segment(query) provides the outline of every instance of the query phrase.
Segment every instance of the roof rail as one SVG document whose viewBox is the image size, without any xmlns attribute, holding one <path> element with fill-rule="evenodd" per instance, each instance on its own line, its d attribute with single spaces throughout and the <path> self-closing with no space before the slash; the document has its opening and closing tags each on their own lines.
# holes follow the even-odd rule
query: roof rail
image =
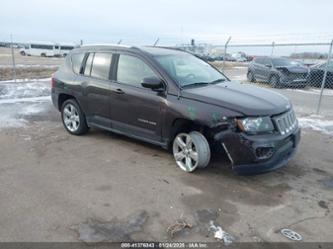
<svg viewBox="0 0 333 249">
<path fill-rule="evenodd" d="M 156 48 L 160 48 L 173 50 L 182 52 L 190 54 L 195 55 L 194 53 L 186 50 L 179 47 L 175 47 L 161 46 L 145 46 L 147 47 Z"/>
<path fill-rule="evenodd" d="M 85 44 L 81 45 L 81 47 L 85 47 L 98 46 L 111 46 L 118 47 L 129 48 L 133 48 L 133 46 L 132 46 L 121 44 L 105 43 L 102 43 L 98 44 Z"/>
<path fill-rule="evenodd" d="M 176 47 L 161 46 L 147 46 L 145 47 L 157 48 L 161 48 L 174 50 L 186 52 L 186 51 L 183 50 L 183 49 Z"/>
</svg>

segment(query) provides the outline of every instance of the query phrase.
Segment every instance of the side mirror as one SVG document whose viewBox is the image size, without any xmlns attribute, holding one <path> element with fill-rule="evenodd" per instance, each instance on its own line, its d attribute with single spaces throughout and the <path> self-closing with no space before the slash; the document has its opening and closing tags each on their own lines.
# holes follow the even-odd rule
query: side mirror
<svg viewBox="0 0 333 249">
<path fill-rule="evenodd" d="M 142 80 L 141 85 L 145 88 L 149 88 L 156 91 L 163 91 L 164 89 L 164 84 L 163 86 L 162 80 L 154 76 L 150 77 L 147 77 Z"/>
</svg>

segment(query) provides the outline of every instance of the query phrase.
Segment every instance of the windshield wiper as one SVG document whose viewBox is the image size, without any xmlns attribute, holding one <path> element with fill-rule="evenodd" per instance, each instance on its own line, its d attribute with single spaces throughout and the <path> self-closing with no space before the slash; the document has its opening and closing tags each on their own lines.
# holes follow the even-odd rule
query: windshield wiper
<svg viewBox="0 0 333 249">
<path fill-rule="evenodd" d="M 213 84 L 226 81 L 226 79 L 222 78 L 215 80 L 209 83 Z"/>
<path fill-rule="evenodd" d="M 182 88 L 190 86 L 198 86 L 203 85 L 214 84 L 225 81 L 227 79 L 222 78 L 209 82 L 196 82 L 185 85 L 182 86 Z"/>
<path fill-rule="evenodd" d="M 187 84 L 182 86 L 182 88 L 190 86 L 194 86 L 207 85 L 211 83 L 209 82 L 195 82 L 193 83 Z"/>
</svg>

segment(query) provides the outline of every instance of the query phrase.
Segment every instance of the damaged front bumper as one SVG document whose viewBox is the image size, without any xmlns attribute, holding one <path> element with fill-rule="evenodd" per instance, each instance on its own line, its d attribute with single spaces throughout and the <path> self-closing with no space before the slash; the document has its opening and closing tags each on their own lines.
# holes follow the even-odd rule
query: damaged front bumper
<svg viewBox="0 0 333 249">
<path fill-rule="evenodd" d="M 239 174 L 243 175 L 265 173 L 279 168 L 287 164 L 291 160 L 295 153 L 300 140 L 300 128 L 297 127 L 288 134 L 282 135 L 278 133 L 263 135 L 248 135 L 244 133 L 232 132 L 221 132 L 220 134 L 216 134 L 215 138 L 222 146 L 226 152 L 233 166 L 233 170 Z"/>
</svg>

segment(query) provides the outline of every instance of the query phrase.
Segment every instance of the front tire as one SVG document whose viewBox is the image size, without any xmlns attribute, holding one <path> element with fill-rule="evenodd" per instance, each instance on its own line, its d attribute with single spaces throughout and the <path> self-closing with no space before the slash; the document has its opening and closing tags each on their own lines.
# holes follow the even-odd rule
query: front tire
<svg viewBox="0 0 333 249">
<path fill-rule="evenodd" d="M 274 88 L 279 88 L 280 86 L 280 79 L 277 75 L 273 75 L 273 77 L 272 75 L 269 81 L 270 85 Z"/>
<path fill-rule="evenodd" d="M 200 133 L 196 131 L 193 131 L 189 133 L 179 133 L 175 138 L 173 144 L 173 154 L 177 164 L 183 171 L 188 172 L 193 172 L 197 168 L 204 168 L 208 166 L 210 160 L 211 154 L 209 144 L 206 138 Z"/>
<path fill-rule="evenodd" d="M 76 100 L 72 99 L 67 99 L 63 104 L 61 109 L 61 113 L 63 124 L 65 128 L 70 134 L 77 135 L 81 135 L 87 133 L 89 129 L 87 125 L 85 116 L 83 113 Z"/>
</svg>

